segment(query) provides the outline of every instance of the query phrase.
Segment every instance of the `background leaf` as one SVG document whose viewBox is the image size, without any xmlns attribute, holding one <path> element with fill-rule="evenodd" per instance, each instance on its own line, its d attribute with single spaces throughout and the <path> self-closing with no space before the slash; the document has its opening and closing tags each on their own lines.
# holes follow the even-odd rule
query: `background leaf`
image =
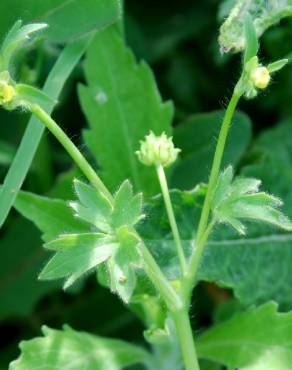
<svg viewBox="0 0 292 370">
<path fill-rule="evenodd" d="M 59 0 L 44 0 L 36 2 L 31 0 L 13 0 L 12 1 L 2 0 L 0 6 L 0 14 L 2 14 L 0 26 L 0 38 L 6 33 L 16 20 L 22 19 L 25 23 L 39 21 L 49 24 L 49 28 L 46 32 L 46 36 L 52 41 L 60 43 L 68 42 L 92 31 L 103 28 L 117 21 L 120 15 L 120 7 L 119 0 L 71 0 L 67 1 Z"/>
<path fill-rule="evenodd" d="M 282 362 L 283 367 L 273 367 L 273 369 L 286 370 L 291 363 L 292 359 L 292 336 L 291 332 L 292 318 L 292 313 L 282 314 L 277 312 L 277 305 L 274 303 L 269 303 L 258 308 L 252 308 L 235 316 L 231 319 L 215 326 L 202 334 L 197 342 L 198 353 L 200 357 L 206 358 L 223 364 L 231 368 L 258 369 L 262 367 L 250 366 L 260 362 L 270 355 L 270 359 L 275 355 L 274 364 L 280 365 Z M 271 362 L 267 364 L 266 369 L 272 369 Z"/>
<path fill-rule="evenodd" d="M 172 174 L 171 181 L 172 187 L 177 187 L 181 189 L 186 190 L 193 188 L 196 184 L 207 181 L 212 162 L 216 141 L 221 125 L 224 113 L 223 111 L 214 111 L 216 112 L 197 114 L 189 117 L 174 129 L 174 142 L 176 147 L 182 149 L 179 162 L 175 167 Z M 226 149 L 223 160 L 223 167 L 229 164 L 237 165 L 245 152 L 251 140 L 251 123 L 249 119 L 245 114 L 236 112 L 228 139 Z"/>
<path fill-rule="evenodd" d="M 40 366 L 45 370 L 60 369 L 68 367 L 73 370 L 79 370 L 82 368 L 90 370 L 120 370 L 132 364 L 146 362 L 149 355 L 143 349 L 128 343 L 117 340 L 98 337 L 85 333 L 75 331 L 67 327 L 60 331 L 54 330 L 47 327 L 43 327 L 43 331 L 44 337 L 37 338 L 21 343 L 21 349 L 22 353 L 20 357 L 10 365 L 9 370 L 28 370 L 26 369 L 37 370 Z"/>
<path fill-rule="evenodd" d="M 151 130 L 157 135 L 163 132 L 170 133 L 173 110 L 170 103 L 162 103 L 151 71 L 145 63 L 137 64 L 132 54 L 125 46 L 122 40 L 117 33 L 115 28 L 112 28 L 97 34 L 87 54 L 85 65 L 86 78 L 88 86 L 80 86 L 79 94 L 83 110 L 91 127 L 83 133 L 85 141 L 101 168 L 100 172 L 103 180 L 111 190 L 115 190 L 125 179 L 129 179 L 136 190 L 143 190 L 147 195 L 158 193 L 158 184 L 154 170 L 139 163 L 135 151 L 139 149 L 139 142 Z"/>
</svg>

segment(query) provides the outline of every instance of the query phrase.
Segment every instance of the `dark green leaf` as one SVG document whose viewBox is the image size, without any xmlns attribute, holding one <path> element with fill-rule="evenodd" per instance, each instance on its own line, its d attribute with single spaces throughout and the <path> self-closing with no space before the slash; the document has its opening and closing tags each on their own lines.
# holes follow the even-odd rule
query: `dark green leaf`
<svg viewBox="0 0 292 370">
<path fill-rule="evenodd" d="M 118 0 L 72 0 L 64 2 L 63 0 L 44 0 L 36 2 L 31 0 L 3 0 L 0 4 L 0 14 L 4 14 L 1 18 L 0 33 L 1 38 L 17 19 L 21 18 L 25 23 L 30 22 L 41 21 L 49 25 L 46 35 L 51 41 L 63 43 L 77 38 L 92 31 L 101 29 L 115 22 L 120 16 L 120 5 Z"/>
<path fill-rule="evenodd" d="M 138 363 L 146 363 L 150 360 L 150 355 L 140 347 L 121 341 L 113 339 L 108 339 L 91 335 L 83 332 L 78 332 L 66 326 L 62 331 L 54 330 L 44 326 L 42 329 L 44 336 L 27 341 L 21 343 L 21 354 L 19 358 L 10 364 L 9 370 L 36 370 L 41 367 L 44 370 L 61 369 L 69 368 L 73 370 L 79 370 L 83 369 L 92 370 L 120 370 L 128 366 Z"/>
<path fill-rule="evenodd" d="M 85 132 L 85 141 L 101 167 L 100 173 L 103 180 L 111 190 L 115 190 L 125 179 L 129 179 L 134 186 L 135 190 L 142 190 L 147 194 L 155 194 L 159 188 L 155 173 L 152 169 L 140 164 L 135 153 L 139 148 L 139 143 L 151 129 L 157 135 L 165 131 L 168 135 L 171 130 L 171 124 L 173 109 L 170 103 L 162 103 L 151 71 L 145 63 L 137 64 L 132 54 L 125 46 L 114 27 L 98 34 L 91 45 L 85 63 L 86 78 L 88 86 L 81 86 L 79 91 L 82 107 L 90 125 L 90 129 Z"/>
<path fill-rule="evenodd" d="M 205 113 L 191 116 L 174 129 L 174 142 L 176 147 L 182 149 L 179 162 L 175 167 L 172 174 L 171 181 L 172 187 L 177 187 L 184 190 L 193 188 L 197 184 L 201 182 L 207 182 L 211 166 L 216 144 L 216 140 L 221 126 L 224 113 L 223 111 L 215 111 L 217 112 Z M 232 163 L 235 167 L 242 157 L 248 146 L 251 139 L 251 123 L 248 117 L 241 113 L 236 113 L 233 120 L 223 160 L 223 167 Z"/>
</svg>

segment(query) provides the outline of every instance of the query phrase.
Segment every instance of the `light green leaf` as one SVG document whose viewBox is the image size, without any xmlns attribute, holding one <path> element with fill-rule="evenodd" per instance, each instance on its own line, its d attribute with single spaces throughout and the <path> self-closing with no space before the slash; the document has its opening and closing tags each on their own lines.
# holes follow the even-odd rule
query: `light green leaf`
<svg viewBox="0 0 292 370">
<path fill-rule="evenodd" d="M 233 176 L 233 171 L 231 166 L 230 166 L 219 175 L 218 181 L 212 197 L 211 209 L 212 209 L 214 219 L 216 222 L 229 224 L 237 230 L 240 234 L 245 234 L 245 226 L 239 221 L 243 219 L 247 220 L 249 219 L 269 223 L 285 230 L 292 231 L 292 224 L 288 217 L 285 216 L 276 208 L 282 205 L 282 201 L 279 199 L 273 196 L 263 192 L 258 192 L 258 188 L 261 182 L 254 179 L 241 179 L 235 180 L 235 187 L 232 182 Z"/>
<path fill-rule="evenodd" d="M 75 281 L 94 268 L 111 257 L 115 252 L 118 246 L 116 240 L 103 234 L 93 233 L 85 233 L 83 234 L 65 234 L 45 245 L 46 248 L 57 252 L 47 264 L 41 273 L 39 277 L 42 280 L 52 280 L 62 278 L 67 278 L 63 288 L 65 289 L 72 285 Z"/>
<path fill-rule="evenodd" d="M 0 165 L 2 166 L 6 166 L 11 164 L 12 160 L 16 150 L 15 147 L 7 142 L 0 140 Z"/>
<path fill-rule="evenodd" d="M 282 350 L 278 348 L 276 348 L 267 351 L 262 355 L 252 364 L 240 369 L 241 370 L 275 370 L 273 369 L 282 370 L 290 370 L 291 368 L 291 360 L 290 356 L 287 355 L 286 350 Z"/>
<path fill-rule="evenodd" d="M 111 217 L 111 225 L 116 229 L 123 225 L 133 226 L 140 221 L 143 216 L 142 213 L 142 193 L 133 196 L 133 188 L 130 182 L 127 179 L 120 187 L 117 192 L 114 199 L 114 208 Z"/>
<path fill-rule="evenodd" d="M 174 167 L 171 178 L 171 186 L 185 190 L 191 189 L 201 182 L 207 182 L 211 166 L 216 145 L 216 141 L 222 122 L 224 111 L 217 111 L 209 113 L 204 113 L 193 115 L 174 128 L 174 143 L 176 147 L 182 149 L 178 163 Z M 232 164 L 236 167 L 244 154 L 251 140 L 251 123 L 248 117 L 242 113 L 236 112 L 232 124 L 223 159 L 223 166 L 227 166 L 228 164 Z"/>
<path fill-rule="evenodd" d="M 292 363 L 292 334 L 291 330 L 292 322 L 292 313 L 278 313 L 276 303 L 269 303 L 258 308 L 252 308 L 235 316 L 227 321 L 217 325 L 203 333 L 197 341 L 197 345 L 198 353 L 200 357 L 219 362 L 231 368 L 243 368 L 246 370 L 258 370 L 262 368 L 254 364 L 260 364 L 261 360 L 273 359 L 274 364 L 286 364 L 286 366 L 278 367 L 267 367 L 264 369 L 288 369 L 287 365 Z M 267 366 L 271 366 L 270 362 Z"/>
<path fill-rule="evenodd" d="M 159 191 L 158 183 L 153 169 L 140 164 L 135 153 L 139 148 L 139 143 L 151 129 L 157 136 L 164 131 L 169 135 L 171 131 L 171 122 L 173 114 L 173 109 L 170 103 L 164 104 L 161 100 L 151 71 L 145 63 L 138 64 L 135 60 L 133 54 L 127 49 L 114 27 L 98 34 L 91 45 L 85 61 L 85 70 L 87 86 L 80 86 L 79 93 L 83 110 L 91 127 L 84 134 L 85 141 L 101 168 L 100 173 L 103 180 L 111 190 L 115 190 L 125 179 L 129 179 L 134 187 L 135 191 L 141 190 L 149 196 Z"/>
<path fill-rule="evenodd" d="M 246 45 L 244 32 L 243 32 L 246 15 L 250 13 L 256 32 L 258 38 L 270 27 L 278 23 L 281 19 L 292 15 L 292 4 L 290 0 L 277 1 L 271 0 L 237 0 L 230 12 L 230 13 L 223 24 L 220 29 L 219 43 L 222 51 L 228 52 L 229 51 L 239 52 L 245 49 Z"/>
<path fill-rule="evenodd" d="M 282 69 L 289 61 L 288 59 L 282 59 L 280 60 L 279 60 L 268 65 L 267 68 L 270 73 L 273 73 Z"/>
<path fill-rule="evenodd" d="M 26 106 L 27 102 L 33 104 L 37 104 L 44 108 L 49 105 L 55 105 L 57 101 L 55 101 L 42 91 L 38 89 L 28 85 L 22 84 L 17 84 L 15 89 L 17 93 L 16 100 L 20 102 L 20 105 L 22 105 L 22 101 L 24 106 Z"/>
<path fill-rule="evenodd" d="M 28 192 L 20 192 L 17 197 L 14 207 L 25 217 L 33 222 L 42 232 L 44 241 L 49 241 L 57 237 L 64 232 L 70 233 L 71 232 L 86 232 L 90 231 L 90 226 L 74 217 L 72 211 L 65 201 L 56 199 L 53 199 L 36 195 Z"/>
<path fill-rule="evenodd" d="M 139 347 L 119 340 L 102 338 L 82 332 L 78 332 L 66 326 L 62 331 L 54 330 L 43 326 L 42 331 L 44 336 L 20 343 L 21 353 L 19 358 L 10 364 L 9 370 L 36 370 L 41 367 L 44 370 L 61 369 L 82 370 L 80 369 L 93 370 L 121 370 L 128 366 L 138 363 L 145 363 L 149 362 L 150 356 L 146 351 Z"/>
<path fill-rule="evenodd" d="M 22 19 L 25 23 L 39 20 L 50 25 L 46 32 L 46 36 L 52 41 L 62 43 L 75 39 L 92 31 L 102 29 L 118 20 L 121 14 L 120 4 L 119 0 L 72 0 L 64 2 L 63 0 L 44 0 L 36 2 L 32 0 L 2 0 L 0 4 L 0 14 L 6 15 L 1 17 L 0 34 L 1 38 L 7 31 L 18 19 Z"/>
<path fill-rule="evenodd" d="M 22 21 L 18 20 L 13 26 L 8 33 L 6 37 L 3 42 L 0 52 L 0 71 L 8 70 L 10 64 L 11 58 L 16 50 L 23 42 L 28 40 L 31 34 L 47 28 L 47 24 L 43 23 L 36 23 L 22 26 Z"/>
<path fill-rule="evenodd" d="M 101 231 L 106 232 L 110 232 L 112 231 L 109 219 L 112 212 L 112 206 L 104 196 L 104 195 L 92 187 L 82 182 L 75 179 L 74 182 L 74 186 L 75 190 L 80 202 L 71 202 L 70 205 L 76 213 L 77 217 L 94 225 Z"/>
</svg>

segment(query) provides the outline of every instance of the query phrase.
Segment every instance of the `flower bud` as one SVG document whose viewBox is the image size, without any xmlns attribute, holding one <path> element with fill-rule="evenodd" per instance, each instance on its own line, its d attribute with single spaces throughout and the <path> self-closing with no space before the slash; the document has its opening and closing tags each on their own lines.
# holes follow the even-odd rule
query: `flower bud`
<svg viewBox="0 0 292 370">
<path fill-rule="evenodd" d="M 250 76 L 250 78 L 255 87 L 261 89 L 265 89 L 268 85 L 271 79 L 270 74 L 267 68 L 262 66 L 259 66 L 253 70 Z"/>
<path fill-rule="evenodd" d="M 10 84 L 11 79 L 8 71 L 4 71 L 0 73 L 0 105 L 6 104 L 11 102 L 15 96 L 16 94 L 15 88 Z"/>
<path fill-rule="evenodd" d="M 146 136 L 144 141 L 141 142 L 140 150 L 136 152 L 137 156 L 142 163 L 149 166 L 152 165 L 161 165 L 164 167 L 170 166 L 177 158 L 180 149 L 175 148 L 171 137 L 168 138 L 164 132 L 160 136 L 156 136 L 152 131 L 150 134 Z"/>
</svg>

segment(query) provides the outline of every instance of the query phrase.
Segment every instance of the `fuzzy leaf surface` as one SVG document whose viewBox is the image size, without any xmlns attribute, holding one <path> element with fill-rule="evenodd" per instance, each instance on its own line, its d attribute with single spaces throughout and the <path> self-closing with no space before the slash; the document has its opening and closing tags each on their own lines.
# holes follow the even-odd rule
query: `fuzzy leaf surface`
<svg viewBox="0 0 292 370">
<path fill-rule="evenodd" d="M 203 333 L 197 342 L 197 346 L 199 355 L 201 357 L 219 362 L 229 367 L 250 370 L 261 369 L 258 365 L 270 358 L 270 360 L 274 357 L 274 364 L 280 364 L 272 369 L 286 370 L 288 365 L 292 363 L 292 334 L 291 330 L 292 322 L 292 313 L 278 313 L 276 304 L 272 302 L 257 308 L 252 308 L 235 316 L 229 320 L 217 325 Z M 271 369 L 271 362 L 266 369 Z"/>
<path fill-rule="evenodd" d="M 258 38 L 270 27 L 278 23 L 281 19 L 292 15 L 292 4 L 291 0 L 276 1 L 272 0 L 237 0 L 234 5 L 225 21 L 220 29 L 219 43 L 222 50 L 226 52 L 230 51 L 239 52 L 243 50 L 246 46 L 245 40 L 245 36 L 243 31 L 246 17 L 250 13 Z"/>
<path fill-rule="evenodd" d="M 96 370 L 121 370 L 128 366 L 139 363 L 144 363 L 148 361 L 148 356 L 147 352 L 137 346 L 118 340 L 112 339 L 108 339 L 91 335 L 84 332 L 78 332 L 66 326 L 62 331 L 42 327 L 43 337 L 39 337 L 28 341 L 22 342 L 20 346 L 21 350 L 21 354 L 19 358 L 10 364 L 9 370 L 36 370 L 41 367 L 44 370 L 61 369 L 81 370 L 79 369 Z"/>
<path fill-rule="evenodd" d="M 130 180 L 135 189 L 150 195 L 156 194 L 159 188 L 153 169 L 145 166 L 140 163 L 135 153 L 139 148 L 140 142 L 151 129 L 157 136 L 164 131 L 170 135 L 173 110 L 171 103 L 163 103 L 160 96 L 151 69 L 143 62 L 137 63 L 132 53 L 125 45 L 115 28 L 110 28 L 96 35 L 96 36 L 88 51 L 85 63 L 85 71 L 87 86 L 80 86 L 79 92 L 82 108 L 90 126 L 84 133 L 84 140 L 100 166 L 100 175 L 108 187 L 113 191 L 126 178 Z"/>
</svg>

